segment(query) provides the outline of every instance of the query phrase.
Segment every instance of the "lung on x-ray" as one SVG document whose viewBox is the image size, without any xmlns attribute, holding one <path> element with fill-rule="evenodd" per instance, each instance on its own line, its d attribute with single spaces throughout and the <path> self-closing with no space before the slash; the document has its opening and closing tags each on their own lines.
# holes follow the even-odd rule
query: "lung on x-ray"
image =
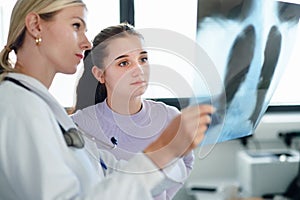
<svg viewBox="0 0 300 200">
<path fill-rule="evenodd" d="M 217 93 L 211 94 L 210 101 L 217 109 L 216 113 L 212 116 L 213 121 L 206 135 L 204 143 L 215 143 L 250 135 L 252 134 L 267 108 L 273 93 L 288 62 L 298 34 L 298 27 L 300 11 L 300 5 L 281 1 L 269 0 L 198 0 L 197 42 L 205 51 L 211 59 L 218 72 L 222 82 Z"/>
</svg>

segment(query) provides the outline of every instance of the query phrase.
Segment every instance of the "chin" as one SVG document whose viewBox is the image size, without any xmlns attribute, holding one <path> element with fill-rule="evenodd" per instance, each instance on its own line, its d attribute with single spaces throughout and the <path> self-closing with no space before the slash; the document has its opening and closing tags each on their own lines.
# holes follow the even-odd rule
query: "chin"
<svg viewBox="0 0 300 200">
<path fill-rule="evenodd" d="M 141 88 L 133 92 L 133 96 L 137 97 L 141 96 L 145 93 L 146 89 L 145 88 Z"/>
<path fill-rule="evenodd" d="M 69 75 L 74 74 L 75 74 L 77 70 L 77 67 L 73 68 L 75 67 L 67 69 L 61 71 L 61 73 L 66 74 L 71 74 Z"/>
</svg>

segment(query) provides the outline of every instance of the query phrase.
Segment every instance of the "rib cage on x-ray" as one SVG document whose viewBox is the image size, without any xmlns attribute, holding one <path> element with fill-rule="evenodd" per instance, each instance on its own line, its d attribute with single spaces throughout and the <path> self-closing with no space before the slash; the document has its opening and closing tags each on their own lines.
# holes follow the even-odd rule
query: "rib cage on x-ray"
<svg viewBox="0 0 300 200">
<path fill-rule="evenodd" d="M 206 51 L 213 61 L 220 74 L 223 81 L 223 90 L 213 98 L 212 103 L 218 110 L 213 118 L 213 122 L 206 136 L 205 142 L 211 143 L 223 141 L 245 136 L 252 134 L 267 107 L 285 66 L 287 63 L 294 43 L 295 43 L 300 12 L 300 6 L 296 4 L 288 3 L 272 0 L 198 0 L 198 23 L 197 40 L 199 45 Z"/>
</svg>

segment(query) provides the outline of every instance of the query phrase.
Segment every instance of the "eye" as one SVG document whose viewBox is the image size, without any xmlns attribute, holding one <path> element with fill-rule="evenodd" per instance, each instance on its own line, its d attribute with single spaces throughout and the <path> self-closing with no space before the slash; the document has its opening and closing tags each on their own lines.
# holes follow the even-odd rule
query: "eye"
<svg viewBox="0 0 300 200">
<path fill-rule="evenodd" d="M 127 61 L 123 61 L 118 64 L 120 67 L 125 67 L 129 65 L 129 62 Z"/>
<path fill-rule="evenodd" d="M 81 26 L 81 24 L 79 23 L 74 23 L 73 26 L 75 29 L 75 30 L 79 30 Z"/>
<path fill-rule="evenodd" d="M 140 59 L 142 63 L 147 63 L 148 61 L 148 57 L 143 57 Z"/>
</svg>

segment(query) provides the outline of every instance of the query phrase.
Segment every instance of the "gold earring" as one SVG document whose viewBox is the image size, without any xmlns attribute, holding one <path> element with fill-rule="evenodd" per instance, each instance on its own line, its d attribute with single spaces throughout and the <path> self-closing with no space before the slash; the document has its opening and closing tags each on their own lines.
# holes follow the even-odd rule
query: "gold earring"
<svg viewBox="0 0 300 200">
<path fill-rule="evenodd" d="M 38 47 L 41 43 L 42 41 L 42 38 L 41 37 L 37 37 L 36 39 L 35 37 L 35 42 Z"/>
</svg>

